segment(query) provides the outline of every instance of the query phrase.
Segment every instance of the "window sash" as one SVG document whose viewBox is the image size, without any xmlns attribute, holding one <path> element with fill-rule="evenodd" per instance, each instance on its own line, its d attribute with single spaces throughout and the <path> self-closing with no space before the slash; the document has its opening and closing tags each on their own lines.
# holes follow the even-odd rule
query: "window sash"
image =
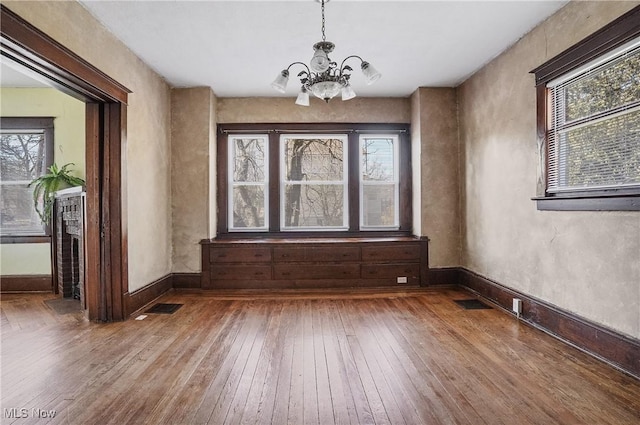
<svg viewBox="0 0 640 425">
<path fill-rule="evenodd" d="M 269 167 L 269 137 L 265 134 L 239 134 L 228 136 L 228 174 L 227 179 L 228 183 L 228 199 L 228 228 L 229 232 L 265 232 L 269 230 L 269 189 L 268 185 Z M 262 143 L 264 155 L 263 161 L 262 180 L 248 181 L 235 181 L 236 147 L 236 140 L 255 139 Z M 263 212 L 261 226 L 235 226 L 234 213 L 236 209 L 235 198 L 235 190 L 243 187 L 254 188 L 262 188 L 263 200 L 261 207 Z"/>
<path fill-rule="evenodd" d="M 583 82 L 598 75 L 605 69 L 610 68 L 623 61 L 634 59 L 640 56 L 640 39 L 635 39 L 612 52 L 587 64 L 576 71 L 547 83 L 548 101 L 550 108 L 547 137 L 547 193 L 553 194 L 565 192 L 640 188 L 640 134 L 637 130 L 640 126 L 640 98 L 586 115 L 567 120 L 567 89 L 573 84 Z"/>
<path fill-rule="evenodd" d="M 359 136 L 359 181 L 360 203 L 359 207 L 360 215 L 360 231 L 373 230 L 395 230 L 399 229 L 399 181 L 399 138 L 397 135 L 383 134 L 368 134 Z M 389 180 L 383 180 L 381 181 L 364 179 L 364 170 L 362 166 L 365 152 L 364 143 L 368 140 L 374 139 L 391 139 L 393 148 L 392 151 L 393 155 L 392 162 L 393 178 Z M 366 214 L 370 212 L 366 207 L 367 199 L 365 192 L 367 186 L 388 186 L 392 188 L 393 192 L 393 219 L 391 224 L 381 224 L 375 225 L 371 224 L 367 224 Z"/>
<path fill-rule="evenodd" d="M 29 183 L 34 179 L 45 173 L 53 161 L 53 118 L 29 117 L 2 117 L 0 133 L 4 136 L 9 135 L 38 135 L 40 140 L 29 151 L 36 149 L 41 155 L 39 164 L 33 164 L 34 169 L 19 176 L 7 175 L 8 171 L 3 169 L 3 175 L 0 181 L 0 193 L 3 209 L 0 221 L 0 235 L 4 238 L 43 236 L 49 235 L 51 229 L 42 223 L 33 206 L 33 188 L 28 187 Z M 16 206 L 18 212 L 27 213 L 16 217 L 11 215 L 6 209 L 10 207 L 6 204 L 11 202 L 21 204 L 23 206 Z M 28 175 L 31 171 L 35 174 Z"/>
<path fill-rule="evenodd" d="M 348 136 L 344 134 L 308 134 L 281 134 L 279 141 L 280 153 L 279 157 L 280 165 L 280 182 L 279 186 L 280 196 L 280 231 L 292 231 L 296 232 L 313 231 L 345 231 L 349 230 L 349 225 L 348 221 L 349 213 L 349 206 L 348 197 L 349 193 L 348 182 L 349 171 L 348 166 Z M 286 141 L 290 139 L 323 139 L 340 140 L 342 144 L 342 178 L 331 180 L 289 180 L 286 175 Z M 337 225 L 309 225 L 291 226 L 286 224 L 286 205 L 287 201 L 286 188 L 293 186 L 300 186 L 301 190 L 315 186 L 338 186 L 342 188 L 342 215 L 341 224 Z"/>
</svg>

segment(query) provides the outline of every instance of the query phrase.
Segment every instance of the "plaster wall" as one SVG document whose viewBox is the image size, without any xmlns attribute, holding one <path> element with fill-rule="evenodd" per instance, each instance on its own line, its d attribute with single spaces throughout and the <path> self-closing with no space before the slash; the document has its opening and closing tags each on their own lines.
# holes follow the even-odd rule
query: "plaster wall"
<svg viewBox="0 0 640 425">
<path fill-rule="evenodd" d="M 170 90 L 168 84 L 107 30 L 78 2 L 37 1 L 3 1 L 4 5 L 53 38 L 131 90 L 128 107 L 126 146 L 123 147 L 123 178 L 124 215 L 127 224 L 129 285 L 129 292 L 136 290 L 168 274 L 171 270 L 171 235 L 170 130 Z"/>
<path fill-rule="evenodd" d="M 319 99 L 311 99 L 310 107 L 296 106 L 294 98 L 218 98 L 217 121 L 221 123 L 284 123 L 327 122 L 354 123 L 411 123 L 411 103 L 409 98 L 357 98 L 346 101 L 336 99 L 327 104 Z"/>
<path fill-rule="evenodd" d="M 463 266 L 486 277 L 635 338 L 640 338 L 640 216 L 637 212 L 568 212 L 538 211 L 532 197 L 536 195 L 537 166 L 539 161 L 536 145 L 536 110 L 534 78 L 529 71 L 553 57 L 637 5 L 637 2 L 571 2 L 474 75 L 459 87 L 459 108 L 463 195 Z"/>
<path fill-rule="evenodd" d="M 212 219 L 209 213 L 209 175 L 211 132 L 216 133 L 214 95 L 211 89 L 207 87 L 199 88 L 171 89 L 171 101 L 172 177 L 171 181 L 172 193 L 171 198 L 173 233 L 173 272 L 199 272 L 201 268 L 199 241 L 208 235 L 208 221 Z"/>
<path fill-rule="evenodd" d="M 429 237 L 429 267 L 452 267 L 460 265 L 460 201 L 459 178 L 459 150 L 456 88 L 424 88 L 420 87 L 412 96 L 412 133 L 413 143 L 412 150 L 414 169 L 419 168 L 419 177 L 414 176 L 413 188 L 414 198 L 419 197 L 420 207 L 419 211 L 421 235 Z M 414 222 L 416 212 L 414 206 Z"/>
<path fill-rule="evenodd" d="M 75 164 L 72 168 L 75 175 L 85 178 L 85 104 L 52 88 L 0 88 L 0 115 L 7 117 L 54 117 L 54 162 L 60 165 L 71 163 Z M 51 275 L 50 246 L 49 242 L 36 244 L 0 244 L 0 275 Z"/>
</svg>

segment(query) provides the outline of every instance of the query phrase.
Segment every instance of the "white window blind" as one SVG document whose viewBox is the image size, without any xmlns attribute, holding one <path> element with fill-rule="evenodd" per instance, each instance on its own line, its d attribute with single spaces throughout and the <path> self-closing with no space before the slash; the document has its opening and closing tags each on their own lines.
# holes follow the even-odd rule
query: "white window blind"
<svg viewBox="0 0 640 425">
<path fill-rule="evenodd" d="M 547 84 L 550 108 L 548 142 L 548 159 L 547 192 L 555 192 L 640 187 L 640 40 L 635 40 L 603 58 L 588 64 L 572 74 Z"/>
</svg>

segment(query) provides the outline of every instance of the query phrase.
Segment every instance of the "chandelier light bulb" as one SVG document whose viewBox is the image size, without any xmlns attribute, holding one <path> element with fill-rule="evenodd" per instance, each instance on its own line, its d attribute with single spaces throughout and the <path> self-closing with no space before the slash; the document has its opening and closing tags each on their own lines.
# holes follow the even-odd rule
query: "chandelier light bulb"
<svg viewBox="0 0 640 425">
<path fill-rule="evenodd" d="M 341 94 L 342 100 L 344 101 L 349 100 L 356 97 L 356 94 L 350 84 L 345 85 L 347 86 L 342 87 Z"/>
<path fill-rule="evenodd" d="M 306 88 L 302 86 L 301 90 L 297 97 L 295 104 L 302 106 L 309 106 L 309 95 Z"/>
<path fill-rule="evenodd" d="M 365 77 L 365 81 L 367 85 L 371 85 L 372 84 L 376 81 L 381 78 L 381 74 L 371 65 L 367 62 L 363 61 L 361 65 L 361 68 L 363 73 Z"/>
</svg>

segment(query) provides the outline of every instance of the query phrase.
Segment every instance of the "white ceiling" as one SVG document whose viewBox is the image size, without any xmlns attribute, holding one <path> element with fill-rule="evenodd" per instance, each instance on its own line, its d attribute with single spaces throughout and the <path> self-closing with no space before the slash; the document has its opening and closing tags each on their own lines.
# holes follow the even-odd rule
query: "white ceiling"
<svg viewBox="0 0 640 425">
<path fill-rule="evenodd" d="M 271 88 L 270 84 L 279 72 L 294 61 L 308 62 L 312 55 L 312 45 L 321 39 L 320 4 L 313 0 L 273 1 L 146 1 L 99 1 L 81 0 L 85 7 L 114 34 L 174 87 L 209 86 L 221 97 L 282 96 Z M 373 64 L 384 76 L 371 87 L 365 85 L 356 59 L 351 64 L 354 69 L 352 85 L 359 96 L 408 96 L 420 86 L 443 87 L 456 86 L 565 4 L 568 1 L 360 1 L 332 0 L 326 6 L 326 37 L 337 45 L 331 58 L 339 63 L 348 55 L 356 54 Z M 300 88 L 295 76 L 301 68 L 293 67 L 286 96 L 294 96 Z"/>
</svg>

